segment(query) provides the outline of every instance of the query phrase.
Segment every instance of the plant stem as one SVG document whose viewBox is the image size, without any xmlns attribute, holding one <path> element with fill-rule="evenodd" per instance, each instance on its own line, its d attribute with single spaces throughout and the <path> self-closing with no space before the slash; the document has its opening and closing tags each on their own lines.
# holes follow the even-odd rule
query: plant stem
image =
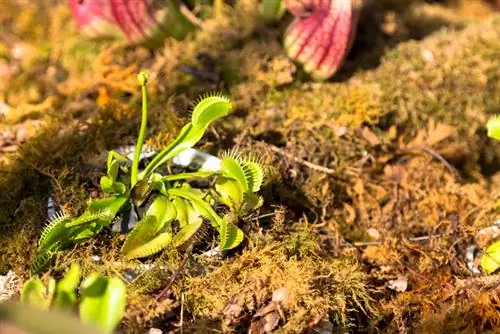
<svg viewBox="0 0 500 334">
<path fill-rule="evenodd" d="M 133 160 L 131 170 L 131 188 L 137 183 L 138 171 L 138 167 L 143 144 L 146 130 L 147 126 L 147 89 L 146 87 L 148 79 L 147 74 L 140 72 L 138 76 L 139 81 L 141 86 L 142 100 L 142 110 L 141 125 L 139 135 L 136 146 Z"/>
<path fill-rule="evenodd" d="M 195 243 L 197 239 L 193 239 L 186 250 L 177 270 L 173 273 L 170 280 L 164 289 L 154 297 L 158 301 L 160 301 L 167 297 L 171 294 L 172 290 L 172 285 L 183 270 L 188 259 L 194 248 Z"/>
</svg>

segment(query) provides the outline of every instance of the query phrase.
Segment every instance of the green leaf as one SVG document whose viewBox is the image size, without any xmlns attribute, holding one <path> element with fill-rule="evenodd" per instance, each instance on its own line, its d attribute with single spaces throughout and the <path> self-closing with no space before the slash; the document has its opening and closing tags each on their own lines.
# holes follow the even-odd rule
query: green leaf
<svg viewBox="0 0 500 334">
<path fill-rule="evenodd" d="M 118 195 L 92 201 L 88 206 L 86 211 L 80 216 L 72 221 L 68 222 L 65 226 L 68 228 L 86 224 L 96 223 L 102 226 L 110 225 L 116 215 L 120 210 L 128 201 L 128 197 Z"/>
<path fill-rule="evenodd" d="M 54 294 L 55 288 L 55 280 L 51 278 L 49 282 L 48 290 L 41 280 L 37 278 L 32 278 L 24 284 L 23 288 L 21 292 L 21 299 L 22 303 L 25 303 L 39 308 L 44 310 L 48 310 L 52 302 Z"/>
<path fill-rule="evenodd" d="M 103 222 L 107 221 L 111 222 L 114 217 L 109 209 L 105 208 L 98 211 L 85 211 L 82 215 L 75 219 L 65 224 L 66 228 L 77 227 L 75 226 L 93 223 L 98 221 Z"/>
<path fill-rule="evenodd" d="M 263 197 L 257 195 L 253 193 L 247 193 L 244 198 L 244 210 L 254 210 L 262 206 L 263 204 Z"/>
<path fill-rule="evenodd" d="M 116 181 L 118 175 L 119 165 L 118 161 L 116 160 L 112 160 L 111 163 L 108 164 L 107 173 L 108 176 L 112 182 Z"/>
<path fill-rule="evenodd" d="M 60 250 L 61 246 L 61 242 L 56 242 L 49 248 L 40 248 L 37 253 L 33 261 L 30 266 L 30 275 L 33 276 L 42 273 L 51 263 L 56 253 Z"/>
<path fill-rule="evenodd" d="M 88 210 L 93 213 L 98 212 L 102 210 L 109 210 L 110 214 L 113 218 L 128 201 L 128 197 L 119 195 L 117 196 L 113 196 L 101 199 L 98 199 L 91 202 L 90 203 L 87 209 Z"/>
<path fill-rule="evenodd" d="M 96 325 L 107 333 L 112 333 L 119 323 L 123 316 L 126 304 L 126 288 L 124 283 L 118 278 L 105 278 L 96 274 L 92 274 L 84 280 L 81 286 L 82 290 L 81 299 L 79 306 L 80 318 L 83 323 Z"/>
<path fill-rule="evenodd" d="M 123 254 L 129 259 L 146 257 L 154 254 L 162 250 L 169 245 L 171 241 L 170 224 L 177 216 L 175 206 L 167 197 L 159 195 L 153 202 L 147 211 L 144 219 L 138 222 L 134 228 L 129 234 L 122 248 Z"/>
<path fill-rule="evenodd" d="M 120 161 L 126 163 L 130 161 L 125 157 L 118 153 L 114 151 L 110 151 L 108 154 L 107 161 L 107 175 L 111 177 L 115 181 L 118 173 L 118 168 L 115 173 L 114 171 L 114 167 L 112 166 L 114 162 L 118 162 Z"/>
<path fill-rule="evenodd" d="M 179 232 L 175 235 L 172 241 L 173 245 L 176 247 L 178 247 L 184 244 L 193 237 L 203 224 L 203 219 L 199 216 L 198 219 L 194 220 L 190 223 L 183 226 Z"/>
<path fill-rule="evenodd" d="M 223 223 L 223 219 L 216 213 L 209 203 L 206 202 L 200 194 L 193 190 L 189 189 L 169 189 L 168 191 L 171 196 L 178 196 L 190 201 L 193 206 L 195 211 L 199 213 L 202 216 L 211 221 L 212 225 L 218 230 Z"/>
<path fill-rule="evenodd" d="M 162 229 L 167 224 L 173 221 L 176 217 L 176 211 L 175 207 L 171 201 L 167 197 L 159 195 L 153 202 L 150 206 L 147 211 L 146 216 L 152 216 L 156 217 L 158 224 L 158 230 Z"/>
<path fill-rule="evenodd" d="M 114 192 L 114 188 L 113 187 L 114 181 L 108 176 L 102 176 L 100 180 L 100 186 L 102 191 L 106 193 L 112 193 Z"/>
<path fill-rule="evenodd" d="M 189 204 L 183 199 L 179 197 L 175 196 L 172 201 L 174 206 L 176 210 L 176 218 L 179 222 L 179 224 L 181 228 L 188 224 L 188 206 Z"/>
<path fill-rule="evenodd" d="M 73 263 L 68 271 L 64 277 L 57 283 L 55 296 L 54 303 L 54 307 L 63 310 L 71 310 L 77 302 L 77 298 L 76 291 L 78 287 L 80 280 L 80 269 L 78 263 Z"/>
<path fill-rule="evenodd" d="M 113 181 L 110 177 L 106 176 L 102 176 L 100 180 L 100 186 L 103 192 L 106 193 L 123 195 L 126 191 L 126 186 L 122 183 Z"/>
<path fill-rule="evenodd" d="M 228 99 L 219 95 L 205 97 L 200 100 L 195 107 L 192 116 L 192 121 L 183 127 L 177 138 L 158 154 L 146 167 L 144 171 L 143 177 L 146 178 L 150 175 L 160 166 L 176 155 L 193 146 L 202 138 L 208 126 L 214 121 L 221 117 L 228 115 L 232 107 Z"/>
<path fill-rule="evenodd" d="M 192 172 L 190 173 L 181 173 L 164 176 L 160 179 L 163 181 L 171 182 L 172 181 L 183 180 L 187 179 L 200 178 L 205 178 L 210 177 L 219 174 L 215 172 Z"/>
<path fill-rule="evenodd" d="M 264 20 L 269 21 L 276 21 L 280 19 L 284 14 L 286 12 L 286 8 L 284 4 L 283 0 L 261 0 L 260 4 L 259 9 L 260 14 Z"/>
<path fill-rule="evenodd" d="M 167 191 L 168 188 L 166 182 L 165 183 L 162 179 L 163 177 L 162 175 L 157 173 L 153 173 L 150 177 L 151 186 L 157 191 L 161 194 L 165 196 L 168 196 Z"/>
<path fill-rule="evenodd" d="M 481 259 L 481 265 L 484 270 L 489 274 L 490 274 L 496 271 L 500 268 L 500 241 L 497 241 L 488 247 L 483 255 Z"/>
<path fill-rule="evenodd" d="M 500 116 L 496 116 L 488 121 L 487 126 L 487 132 L 488 136 L 497 140 L 500 140 Z"/>
</svg>

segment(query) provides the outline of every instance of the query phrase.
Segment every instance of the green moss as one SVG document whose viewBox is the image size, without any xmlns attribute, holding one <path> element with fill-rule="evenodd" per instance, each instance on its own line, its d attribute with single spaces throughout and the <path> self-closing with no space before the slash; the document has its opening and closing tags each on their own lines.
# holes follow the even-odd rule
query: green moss
<svg viewBox="0 0 500 334">
<path fill-rule="evenodd" d="M 356 312 L 369 312 L 371 308 L 370 290 L 367 285 L 366 277 L 355 262 L 347 258 L 339 259 L 326 259 L 314 254 L 317 250 L 318 241 L 317 236 L 313 239 L 310 230 L 302 228 L 300 231 L 291 233 L 281 246 L 276 240 L 255 244 L 246 248 L 238 258 L 227 261 L 202 275 L 188 278 L 182 290 L 186 299 L 186 308 L 197 317 L 221 321 L 227 325 L 233 325 L 233 317 L 245 316 L 248 312 L 252 314 L 270 303 L 273 293 L 280 293 L 283 298 L 281 302 L 286 319 L 281 319 L 285 332 L 303 332 L 311 321 L 321 316 L 326 316 L 338 326 L 349 326 Z M 245 313 L 233 314 L 234 309 L 241 309 Z M 311 241 L 316 239 L 316 245 Z"/>
</svg>

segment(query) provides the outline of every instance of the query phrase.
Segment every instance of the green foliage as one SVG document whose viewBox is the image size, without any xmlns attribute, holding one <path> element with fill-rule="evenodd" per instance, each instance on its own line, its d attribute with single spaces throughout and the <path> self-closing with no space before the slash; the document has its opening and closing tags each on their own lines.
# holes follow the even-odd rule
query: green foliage
<svg viewBox="0 0 500 334">
<path fill-rule="evenodd" d="M 484 270 L 489 274 L 491 274 L 496 271 L 500 268 L 500 241 L 497 241 L 488 247 L 485 252 L 481 259 L 481 265 L 483 269 Z"/>
<path fill-rule="evenodd" d="M 259 6 L 259 10 L 260 14 L 264 20 L 269 21 L 275 21 L 281 19 L 286 12 L 286 8 L 283 0 L 262 0 Z"/>
<path fill-rule="evenodd" d="M 46 269 L 55 253 L 69 246 L 94 236 L 118 218 L 122 218 L 128 213 L 136 213 L 137 223 L 127 237 L 121 250 L 127 259 L 147 257 L 159 252 L 169 246 L 177 247 L 192 241 L 197 241 L 204 226 L 204 220 L 208 220 L 220 235 L 220 250 L 227 250 L 238 246 L 244 238 L 243 231 L 237 227 L 239 218 L 262 205 L 262 198 L 256 194 L 261 188 L 264 177 L 263 169 L 256 158 L 247 159 L 234 152 L 225 156 L 221 162 L 221 170 L 212 172 L 198 171 L 164 175 L 157 172 L 159 167 L 169 162 L 173 157 L 194 146 L 203 136 L 209 125 L 218 119 L 229 114 L 232 107 L 231 102 L 222 95 L 206 95 L 195 104 L 190 122 L 183 127 L 178 136 L 149 162 L 143 170 L 139 172 L 139 161 L 146 131 L 147 119 L 147 75 L 141 72 L 138 77 L 141 86 L 143 102 L 141 126 L 133 162 L 113 151 L 109 153 L 107 161 L 107 172 L 100 180 L 101 190 L 107 197 L 91 201 L 81 216 L 73 218 L 61 214 L 48 224 L 42 233 L 39 243 L 39 251 L 31 268 L 33 275 Z M 201 178 L 215 178 L 214 186 L 207 189 L 193 189 L 187 181 Z M 229 209 L 229 213 L 221 216 L 213 207 L 222 203 Z M 179 229 L 173 230 L 171 225 L 176 220 L 179 224 Z M 67 300 L 72 300 L 72 296 L 67 296 Z"/>
<path fill-rule="evenodd" d="M 99 328 L 106 333 L 111 333 L 119 323 L 123 315 L 126 304 L 126 288 L 124 283 L 118 278 L 106 278 L 96 274 L 92 274 L 84 280 L 80 286 L 81 290 L 79 306 L 78 306 L 81 322 L 87 324 L 91 324 Z M 73 264 L 63 278 L 58 283 L 51 277 L 47 289 L 40 279 L 36 278 L 30 279 L 23 287 L 21 295 L 21 301 L 25 304 L 27 304 L 43 310 L 56 309 L 66 312 L 73 312 L 78 301 L 77 295 L 77 291 L 80 281 L 80 269 L 78 264 Z"/>
<path fill-rule="evenodd" d="M 37 278 L 33 278 L 25 283 L 21 292 L 21 302 L 35 306 L 44 310 L 48 310 L 53 300 L 56 286 L 55 281 L 51 277 L 47 289 L 41 280 Z"/>
<path fill-rule="evenodd" d="M 488 121 L 487 126 L 487 132 L 488 136 L 495 139 L 500 140 L 500 117 L 498 116 L 497 116 Z"/>
<path fill-rule="evenodd" d="M 76 304 L 77 300 L 76 290 L 78 287 L 80 280 L 80 272 L 78 264 L 73 264 L 70 268 L 66 274 L 57 284 L 56 288 L 56 292 L 54 302 L 54 307 L 63 310 L 73 309 Z"/>
<path fill-rule="evenodd" d="M 114 329 L 119 323 L 124 313 L 126 305 L 126 289 L 124 284 L 119 278 L 105 278 L 93 273 L 83 281 L 81 285 L 82 292 L 79 307 L 80 318 L 82 323 L 95 325 L 104 330 L 105 333 L 112 333 Z"/>
</svg>

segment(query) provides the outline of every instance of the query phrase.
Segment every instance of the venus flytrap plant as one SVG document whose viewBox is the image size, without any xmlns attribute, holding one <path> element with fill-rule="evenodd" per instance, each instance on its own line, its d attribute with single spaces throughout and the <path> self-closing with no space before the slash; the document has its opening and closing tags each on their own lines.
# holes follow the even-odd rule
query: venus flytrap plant
<svg viewBox="0 0 500 334">
<path fill-rule="evenodd" d="M 127 259 L 131 259 L 151 256 L 171 245 L 177 247 L 200 237 L 208 222 L 220 234 L 220 250 L 227 250 L 238 246 L 244 238 L 243 232 L 237 227 L 238 217 L 246 214 L 262 205 L 262 198 L 257 195 L 263 182 L 264 172 L 257 159 L 247 159 L 234 152 L 222 157 L 220 170 L 186 172 L 164 175 L 158 173 L 159 167 L 170 162 L 175 156 L 192 147 L 202 138 L 209 125 L 218 119 L 229 114 L 231 107 L 230 101 L 222 95 L 208 95 L 202 98 L 195 104 L 190 122 L 183 127 L 178 136 L 149 162 L 143 170 L 139 170 L 139 162 L 143 146 L 147 125 L 147 75 L 141 72 L 138 77 L 143 100 L 141 126 L 131 166 L 127 158 L 113 151 L 108 154 L 107 165 L 107 172 L 100 180 L 101 190 L 107 197 L 91 201 L 83 214 L 75 218 L 60 214 L 49 223 L 42 232 L 39 242 L 39 252 L 32 266 L 32 273 L 36 274 L 46 268 L 56 253 L 69 246 L 97 235 L 103 228 L 108 227 L 117 219 L 121 219 L 125 216 L 137 216 L 137 222 L 127 237 L 121 250 Z M 201 178 L 215 178 L 214 186 L 207 189 L 192 188 L 188 181 Z M 228 213 L 222 216 L 213 208 L 220 204 L 226 205 Z"/>
</svg>

